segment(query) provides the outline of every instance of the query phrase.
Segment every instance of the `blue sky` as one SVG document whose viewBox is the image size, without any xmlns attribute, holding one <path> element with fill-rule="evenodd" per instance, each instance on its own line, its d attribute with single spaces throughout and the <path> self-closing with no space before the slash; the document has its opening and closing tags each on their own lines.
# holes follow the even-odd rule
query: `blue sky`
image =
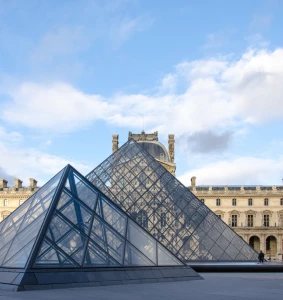
<svg viewBox="0 0 283 300">
<path fill-rule="evenodd" d="M 119 134 L 120 145 L 126 142 L 129 130 L 138 134 L 144 128 L 147 133 L 158 130 L 160 141 L 167 145 L 168 133 L 175 133 L 176 148 L 177 177 L 188 186 L 192 175 L 197 176 L 197 184 L 254 184 L 277 185 L 282 184 L 283 172 L 283 121 L 283 34 L 283 2 L 278 0 L 254 1 L 167 1 L 156 0 L 78 1 L 0 0 L 0 177 L 8 179 L 11 186 L 15 177 L 19 177 L 28 186 L 28 178 L 35 177 L 41 185 L 69 162 L 85 175 L 110 154 L 112 134 Z"/>
</svg>

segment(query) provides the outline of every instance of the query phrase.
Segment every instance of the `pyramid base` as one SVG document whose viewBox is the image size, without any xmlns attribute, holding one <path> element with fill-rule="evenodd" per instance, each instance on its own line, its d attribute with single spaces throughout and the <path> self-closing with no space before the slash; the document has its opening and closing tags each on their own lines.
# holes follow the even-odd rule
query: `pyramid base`
<svg viewBox="0 0 283 300">
<path fill-rule="evenodd" d="M 0 289 L 15 291 L 40 290 L 64 288 L 87 287 L 95 286 L 118 285 L 122 285 L 144 283 L 173 282 L 174 281 L 185 281 L 202 279 L 202 277 L 192 269 L 190 267 L 182 266 L 174 266 L 158 267 L 116 267 L 99 268 L 77 269 L 35 269 L 31 270 L 9 269 L 0 269 Z"/>
</svg>

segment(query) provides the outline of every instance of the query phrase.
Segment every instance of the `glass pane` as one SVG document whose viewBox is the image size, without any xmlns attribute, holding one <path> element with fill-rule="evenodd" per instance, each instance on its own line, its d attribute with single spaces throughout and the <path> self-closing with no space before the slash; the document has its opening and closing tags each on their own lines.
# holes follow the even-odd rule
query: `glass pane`
<svg viewBox="0 0 283 300">
<path fill-rule="evenodd" d="M 1 232 L 3 232 L 9 228 L 11 226 L 12 226 L 18 221 L 23 219 L 23 217 L 29 208 L 33 200 L 34 196 L 34 195 L 28 199 L 20 206 L 5 219 L 5 223 L 3 220 L 4 225 L 2 228 Z"/>
<path fill-rule="evenodd" d="M 41 216 L 43 216 L 44 217 L 50 205 L 51 201 L 53 197 L 53 193 L 51 193 L 48 195 L 43 199 L 35 206 L 32 207 L 25 216 L 25 218 L 21 225 L 20 231 L 21 231 L 34 221 Z"/>
<path fill-rule="evenodd" d="M 54 215 L 56 216 L 53 216 L 52 220 L 48 228 L 46 236 L 52 241 L 55 242 L 72 229 L 70 225 L 65 222 L 60 216 Z"/>
<path fill-rule="evenodd" d="M 21 249 L 8 261 L 4 263 L 3 267 L 18 268 L 24 268 L 25 266 L 32 249 L 35 239 L 31 240 L 29 244 L 28 244 L 23 248 L 19 247 L 18 249 Z"/>
<path fill-rule="evenodd" d="M 128 243 L 126 243 L 125 256 L 124 261 L 124 265 L 127 266 L 154 266 L 154 263 L 148 259 L 140 252 Z"/>
<path fill-rule="evenodd" d="M 126 216 L 122 213 L 115 207 L 110 204 L 105 198 L 102 198 L 102 202 L 103 216 L 105 221 L 122 235 L 125 236 L 126 224 Z"/>
<path fill-rule="evenodd" d="M 16 253 L 22 248 L 24 247 L 32 240 L 36 237 L 41 227 L 43 220 L 44 215 L 42 215 L 34 222 L 24 230 L 20 232 L 20 233 L 16 235 L 15 239 L 14 239 L 5 259 L 5 261 L 9 260 Z"/>
<path fill-rule="evenodd" d="M 152 261 L 156 264 L 157 263 L 156 258 L 156 241 L 148 234 L 143 230 L 136 225 L 135 223 L 130 220 L 129 219 L 128 226 L 127 239 L 139 250 L 145 255 Z"/>
<path fill-rule="evenodd" d="M 79 199 L 81 200 L 93 210 L 96 202 L 98 193 L 89 185 L 85 182 L 83 182 L 84 179 L 79 177 L 79 175 L 75 174 L 74 173 L 74 177 L 76 188 L 77 194 Z"/>
<path fill-rule="evenodd" d="M 159 266 L 164 265 L 183 265 L 180 261 L 165 249 L 165 248 L 160 245 L 158 245 L 158 264 Z"/>
<path fill-rule="evenodd" d="M 56 250 L 51 247 L 50 248 L 42 257 L 41 257 L 37 260 L 35 266 L 40 266 L 44 265 L 45 267 L 52 266 L 58 266 L 63 267 L 76 266 L 61 253 L 56 249 Z"/>
<path fill-rule="evenodd" d="M 0 266 L 1 266 L 4 259 L 7 253 L 7 251 L 8 251 L 11 244 L 11 242 L 7 244 L 0 250 Z"/>
<path fill-rule="evenodd" d="M 82 207 L 78 202 L 74 201 L 72 201 L 69 205 L 65 206 L 63 210 L 60 212 L 74 224 L 76 225 L 86 233 L 89 231 L 90 224 L 91 220 L 91 214 Z"/>
<path fill-rule="evenodd" d="M 73 258 L 77 263 L 82 264 L 83 255 L 86 238 L 84 237 L 74 230 L 72 230 L 56 243 L 57 246 L 61 248 L 64 252 Z"/>
<path fill-rule="evenodd" d="M 36 192 L 34 200 L 30 208 L 31 208 L 34 206 L 44 198 L 48 195 L 52 198 L 55 192 L 61 178 L 65 169 L 65 168 L 61 171 L 48 182 Z"/>
<path fill-rule="evenodd" d="M 63 191 L 57 205 L 56 209 L 58 209 L 58 210 L 63 206 L 69 201 L 72 199 L 72 196 L 67 193 L 63 190 Z"/>
<path fill-rule="evenodd" d="M 104 251 L 109 253 L 115 260 L 122 264 L 124 248 L 124 239 L 118 234 L 108 226 L 101 221 L 98 217 L 95 217 L 93 223 L 91 234 L 91 236 L 92 240 L 100 246 Z"/>
<path fill-rule="evenodd" d="M 108 266 L 110 265 L 109 260 L 109 256 L 95 245 L 95 244 L 90 241 L 88 246 L 85 259 L 84 266 L 90 267 L 95 266 Z"/>
</svg>

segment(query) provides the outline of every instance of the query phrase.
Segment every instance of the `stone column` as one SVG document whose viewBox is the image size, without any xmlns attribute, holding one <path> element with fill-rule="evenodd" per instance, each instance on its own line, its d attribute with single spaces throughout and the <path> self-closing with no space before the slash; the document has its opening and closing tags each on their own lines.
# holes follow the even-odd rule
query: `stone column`
<svg viewBox="0 0 283 300">
<path fill-rule="evenodd" d="M 168 137 L 168 147 L 169 153 L 171 160 L 172 163 L 174 163 L 174 146 L 175 142 L 174 138 L 174 134 L 169 134 Z"/>
<path fill-rule="evenodd" d="M 14 187 L 17 188 L 22 188 L 22 181 L 20 179 L 16 178 L 14 178 Z"/>
<path fill-rule="evenodd" d="M 266 244 L 265 235 L 263 234 L 261 235 L 260 236 L 260 251 L 261 249 L 263 253 L 266 253 Z"/>
<path fill-rule="evenodd" d="M 30 188 L 33 188 L 31 189 L 37 188 L 37 181 L 35 179 L 31 178 L 29 178 L 30 182 Z"/>
<path fill-rule="evenodd" d="M 119 135 L 112 135 L 112 151 L 113 153 L 118 150 L 119 140 L 118 142 L 119 138 Z"/>
<path fill-rule="evenodd" d="M 0 178 L 0 189 L 7 188 L 8 181 L 4 179 Z"/>
</svg>

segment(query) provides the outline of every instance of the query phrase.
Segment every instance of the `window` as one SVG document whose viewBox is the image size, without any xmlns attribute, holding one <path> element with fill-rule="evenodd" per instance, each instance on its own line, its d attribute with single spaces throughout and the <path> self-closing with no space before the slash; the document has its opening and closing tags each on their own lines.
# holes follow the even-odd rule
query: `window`
<svg viewBox="0 0 283 300">
<path fill-rule="evenodd" d="M 237 227 L 237 215 L 232 215 L 232 227 Z"/>
<path fill-rule="evenodd" d="M 248 215 L 248 222 L 247 226 L 249 227 L 253 227 L 253 217 L 255 216 L 251 215 Z"/>
<path fill-rule="evenodd" d="M 204 199 L 200 199 L 201 202 L 204 203 L 205 203 L 205 200 Z"/>
<path fill-rule="evenodd" d="M 221 202 L 220 199 L 216 199 L 216 206 L 220 206 Z"/>
<path fill-rule="evenodd" d="M 281 198 L 280 201 L 280 205 L 283 206 L 283 198 Z"/>
<path fill-rule="evenodd" d="M 217 215 L 217 216 L 220 220 L 222 217 L 221 215 Z"/>
<path fill-rule="evenodd" d="M 252 198 L 249 198 L 248 201 L 248 206 L 252 206 L 253 205 L 253 201 Z"/>
<path fill-rule="evenodd" d="M 269 204 L 268 198 L 265 198 L 264 201 L 264 205 L 266 206 L 270 205 Z"/>
<path fill-rule="evenodd" d="M 148 220 L 147 213 L 143 210 L 142 210 L 138 213 L 137 218 L 137 222 L 143 227 L 147 228 L 148 226 Z"/>
<path fill-rule="evenodd" d="M 8 200 L 6 199 L 4 199 L 4 206 L 8 206 Z"/>
<path fill-rule="evenodd" d="M 232 199 L 232 206 L 236 206 L 236 199 L 234 199 L 236 198 Z"/>
<path fill-rule="evenodd" d="M 264 227 L 269 227 L 269 215 L 264 215 L 264 225 L 263 223 Z"/>
<path fill-rule="evenodd" d="M 166 213 L 162 212 L 164 213 L 161 213 L 161 227 L 165 227 L 166 225 Z"/>
<path fill-rule="evenodd" d="M 22 205 L 24 202 L 25 201 L 21 199 L 20 201 L 19 199 L 19 205 Z"/>
</svg>

